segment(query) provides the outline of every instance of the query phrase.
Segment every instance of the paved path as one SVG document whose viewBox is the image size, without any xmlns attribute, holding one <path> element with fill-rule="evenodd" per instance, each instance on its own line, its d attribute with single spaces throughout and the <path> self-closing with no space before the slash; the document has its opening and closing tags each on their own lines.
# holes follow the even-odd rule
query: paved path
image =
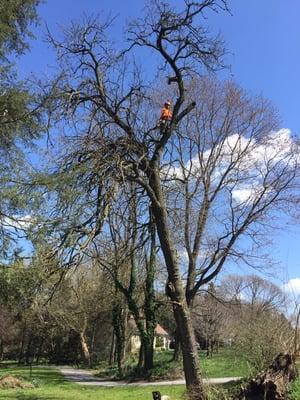
<svg viewBox="0 0 300 400">
<path fill-rule="evenodd" d="M 131 383 L 124 381 L 114 381 L 98 378 L 97 378 L 90 372 L 86 370 L 77 369 L 69 367 L 64 367 L 59 369 L 66 379 L 70 381 L 75 382 L 81 385 L 99 386 L 108 387 L 133 386 L 151 386 L 174 385 L 185 385 L 185 380 L 183 379 L 174 380 L 158 381 L 148 382 L 150 381 L 138 381 Z M 215 384 L 221 384 L 242 379 L 239 377 L 226 377 L 224 378 L 220 378 L 204 379 L 204 383 Z"/>
</svg>

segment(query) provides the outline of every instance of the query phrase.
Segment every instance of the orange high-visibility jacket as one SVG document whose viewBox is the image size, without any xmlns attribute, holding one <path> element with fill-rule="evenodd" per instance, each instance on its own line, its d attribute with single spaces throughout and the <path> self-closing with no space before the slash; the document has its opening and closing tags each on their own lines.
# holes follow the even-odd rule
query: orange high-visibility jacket
<svg viewBox="0 0 300 400">
<path fill-rule="evenodd" d="M 172 114 L 171 110 L 166 107 L 163 107 L 161 111 L 161 114 L 160 119 L 163 120 L 171 120 L 172 118 Z"/>
</svg>

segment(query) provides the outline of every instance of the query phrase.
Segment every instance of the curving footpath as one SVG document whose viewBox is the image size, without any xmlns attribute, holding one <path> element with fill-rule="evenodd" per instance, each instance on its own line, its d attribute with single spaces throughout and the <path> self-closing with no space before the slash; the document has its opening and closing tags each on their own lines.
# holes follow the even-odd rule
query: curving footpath
<svg viewBox="0 0 300 400">
<path fill-rule="evenodd" d="M 69 367 L 63 367 L 59 370 L 67 380 L 81 385 L 94 386 L 110 387 L 133 386 L 140 386 L 138 387 L 147 386 L 180 385 L 185 385 L 185 380 L 183 379 L 172 380 L 158 381 L 138 381 L 130 383 L 123 381 L 114 381 L 98 378 L 94 376 L 91 372 L 85 370 L 77 369 Z M 204 382 L 208 384 L 222 384 L 234 381 L 237 381 L 241 379 L 241 377 L 227 377 L 223 378 L 218 378 L 204 379 Z"/>
</svg>

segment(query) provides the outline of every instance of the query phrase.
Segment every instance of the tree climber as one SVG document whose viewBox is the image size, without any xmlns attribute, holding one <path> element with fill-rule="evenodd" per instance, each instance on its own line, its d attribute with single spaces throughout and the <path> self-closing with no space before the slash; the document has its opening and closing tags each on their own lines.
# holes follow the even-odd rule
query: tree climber
<svg viewBox="0 0 300 400">
<path fill-rule="evenodd" d="M 168 124 L 172 118 L 172 111 L 170 110 L 171 104 L 171 102 L 170 101 L 166 101 L 164 104 L 164 106 L 161 111 L 161 115 L 160 117 L 159 124 L 161 128 L 165 128 Z"/>
</svg>

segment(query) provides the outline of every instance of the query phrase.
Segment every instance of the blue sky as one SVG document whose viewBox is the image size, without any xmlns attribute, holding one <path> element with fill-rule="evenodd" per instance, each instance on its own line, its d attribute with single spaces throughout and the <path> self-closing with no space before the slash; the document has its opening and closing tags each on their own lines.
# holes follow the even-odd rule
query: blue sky
<svg viewBox="0 0 300 400">
<path fill-rule="evenodd" d="M 299 77 L 300 65 L 300 2 L 296 0 L 291 0 L 287 2 L 280 0 L 254 0 L 248 1 L 230 0 L 232 16 L 220 13 L 216 15 L 210 14 L 208 23 L 214 31 L 221 32 L 225 39 L 229 53 L 226 60 L 231 64 L 231 71 L 227 72 L 228 76 L 232 75 L 241 85 L 255 93 L 262 93 L 273 102 L 278 108 L 282 117 L 283 126 L 290 128 L 294 133 L 300 133 L 300 120 L 298 111 L 300 102 L 300 81 Z M 66 24 L 72 19 L 77 19 L 84 13 L 110 12 L 119 16 L 116 25 L 116 35 L 121 34 L 124 23 L 134 16 L 138 16 L 143 7 L 143 2 L 139 0 L 127 0 L 123 2 L 116 0 L 47 0 L 38 8 L 42 21 L 46 22 L 52 32 L 56 32 L 58 27 Z M 44 30 L 43 22 L 36 32 L 38 40 L 32 43 L 32 52 L 25 57 L 26 63 L 23 67 L 25 72 L 33 70 L 46 71 L 47 62 L 52 63 L 48 48 L 41 40 Z M 178 4 L 183 3 L 179 0 L 172 0 L 171 3 Z"/>
<path fill-rule="evenodd" d="M 299 116 L 300 96 L 300 4 L 299 0 L 291 0 L 287 1 L 279 0 L 232 0 L 229 4 L 232 12 L 232 16 L 222 13 L 209 15 L 207 22 L 214 32 L 221 32 L 225 40 L 228 51 L 227 62 L 232 67 L 221 74 L 233 78 L 245 88 L 255 94 L 261 93 L 272 101 L 279 111 L 282 118 L 282 127 L 289 128 L 296 135 L 300 135 L 300 120 Z M 31 72 L 38 73 L 47 73 L 49 65 L 53 64 L 52 56 L 46 44 L 43 40 L 45 29 L 45 22 L 53 33 L 57 32 L 57 28 L 66 24 L 73 19 L 78 19 L 84 13 L 111 12 L 112 15 L 118 15 L 115 31 L 115 38 L 122 36 L 122 27 L 126 21 L 139 15 L 143 6 L 143 2 L 139 0 L 126 0 L 122 2 L 118 0 L 48 0 L 39 6 L 39 14 L 42 21 L 41 26 L 35 29 L 37 40 L 31 43 L 31 52 L 24 56 L 19 65 L 21 75 Z M 286 280 L 292 278 L 300 277 L 299 249 L 300 229 L 295 227 L 290 227 L 289 232 L 286 227 L 283 232 L 277 235 L 275 239 L 274 255 L 282 264 L 282 272 L 276 272 L 276 278 Z M 171 0 L 174 5 L 182 4 L 182 0 Z"/>
</svg>

